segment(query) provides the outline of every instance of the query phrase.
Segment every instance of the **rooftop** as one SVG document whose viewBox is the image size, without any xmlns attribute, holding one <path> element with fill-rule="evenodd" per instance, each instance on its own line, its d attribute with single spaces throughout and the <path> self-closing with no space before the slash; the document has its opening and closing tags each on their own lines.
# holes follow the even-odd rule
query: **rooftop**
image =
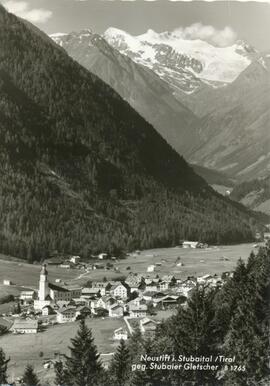
<svg viewBox="0 0 270 386">
<path fill-rule="evenodd" d="M 36 320 L 30 320 L 16 319 L 13 324 L 12 329 L 37 329 L 38 327 L 38 321 Z"/>
</svg>

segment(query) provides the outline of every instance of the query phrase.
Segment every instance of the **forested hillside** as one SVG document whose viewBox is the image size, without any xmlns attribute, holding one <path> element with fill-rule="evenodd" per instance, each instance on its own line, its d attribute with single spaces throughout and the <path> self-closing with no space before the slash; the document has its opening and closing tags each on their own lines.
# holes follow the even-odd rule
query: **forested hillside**
<svg viewBox="0 0 270 386">
<path fill-rule="evenodd" d="M 40 33 L 0 7 L 0 195 L 0 251 L 34 261 L 46 257 L 51 250 L 87 255 L 101 250 L 116 253 L 121 250 L 174 245 L 184 238 L 197 239 L 213 243 L 239 242 L 251 240 L 255 231 L 260 227 L 252 213 L 246 211 L 243 207 L 216 194 L 157 133 L 152 126 L 143 119 L 106 84 L 68 57 L 64 51 Z"/>
</svg>

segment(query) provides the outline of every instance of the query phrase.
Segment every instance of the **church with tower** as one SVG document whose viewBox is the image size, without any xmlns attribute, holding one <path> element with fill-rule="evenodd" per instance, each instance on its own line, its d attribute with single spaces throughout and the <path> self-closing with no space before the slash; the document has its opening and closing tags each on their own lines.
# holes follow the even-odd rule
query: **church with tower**
<svg viewBox="0 0 270 386">
<path fill-rule="evenodd" d="M 35 310 L 41 310 L 45 307 L 51 305 L 49 306 L 57 305 L 57 301 L 69 301 L 75 298 L 79 298 L 81 295 L 81 288 L 75 287 L 77 288 L 70 288 L 62 286 L 58 286 L 53 284 L 48 281 L 48 273 L 46 265 L 44 264 L 41 269 L 39 282 L 38 299 L 34 301 L 34 306 Z"/>
</svg>

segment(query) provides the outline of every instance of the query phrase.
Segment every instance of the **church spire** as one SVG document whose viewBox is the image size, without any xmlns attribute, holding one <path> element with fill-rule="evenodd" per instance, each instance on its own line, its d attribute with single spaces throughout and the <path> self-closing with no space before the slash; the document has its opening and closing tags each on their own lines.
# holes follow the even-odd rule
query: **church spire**
<svg viewBox="0 0 270 386">
<path fill-rule="evenodd" d="M 43 264 L 41 270 L 40 274 L 43 275 L 48 275 L 48 272 L 46 268 L 46 264 Z"/>
</svg>

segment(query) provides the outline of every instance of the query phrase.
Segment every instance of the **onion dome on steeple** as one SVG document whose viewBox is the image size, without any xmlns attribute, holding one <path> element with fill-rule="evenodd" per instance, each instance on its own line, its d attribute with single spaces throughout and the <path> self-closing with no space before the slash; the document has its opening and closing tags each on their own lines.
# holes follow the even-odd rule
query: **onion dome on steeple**
<svg viewBox="0 0 270 386">
<path fill-rule="evenodd" d="M 40 274 L 43 275 L 48 275 L 48 272 L 46 268 L 46 264 L 43 264 L 41 270 Z"/>
</svg>

